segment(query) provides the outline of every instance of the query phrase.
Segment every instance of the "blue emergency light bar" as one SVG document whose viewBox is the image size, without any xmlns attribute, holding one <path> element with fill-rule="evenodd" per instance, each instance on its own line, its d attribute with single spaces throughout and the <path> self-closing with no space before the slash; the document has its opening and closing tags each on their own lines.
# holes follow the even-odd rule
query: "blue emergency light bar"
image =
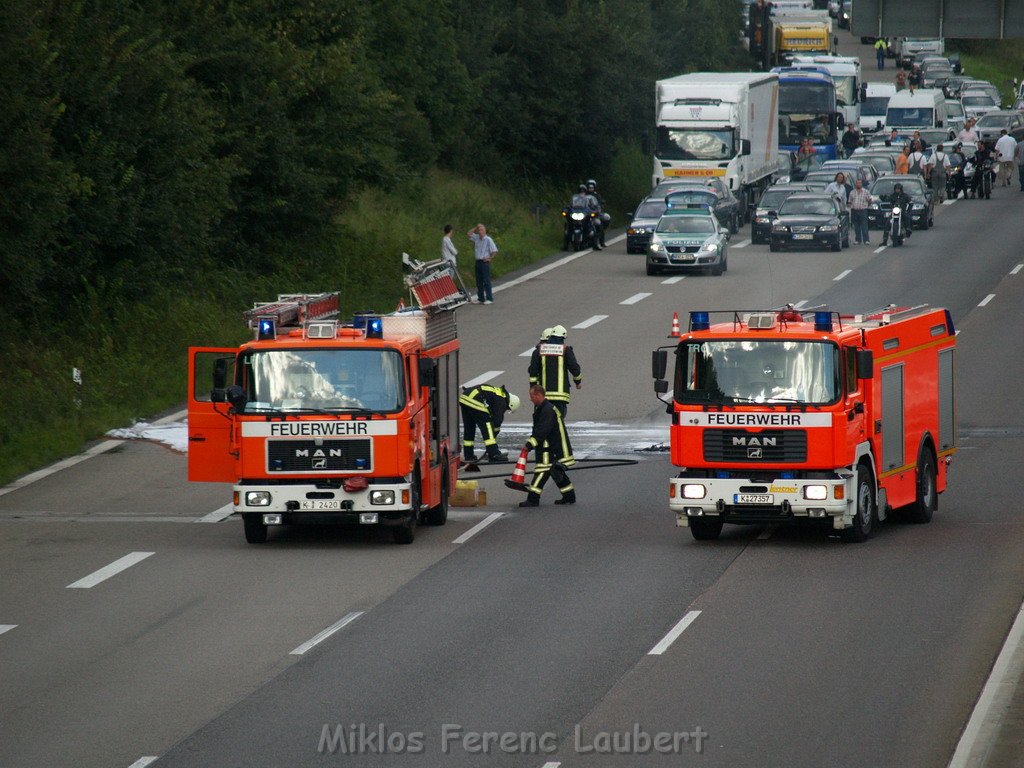
<svg viewBox="0 0 1024 768">
<path fill-rule="evenodd" d="M 383 339 L 383 320 L 379 317 L 374 317 L 367 320 L 366 329 L 366 339 Z"/>
<path fill-rule="evenodd" d="M 274 318 L 260 318 L 258 321 L 258 329 L 257 340 L 272 340 L 276 339 L 276 324 Z"/>
<path fill-rule="evenodd" d="M 709 312 L 705 311 L 690 311 L 690 331 L 700 331 L 709 330 L 710 326 Z"/>
<path fill-rule="evenodd" d="M 815 331 L 824 332 L 830 332 L 833 330 L 832 315 L 831 311 L 824 310 L 826 311 L 815 311 L 814 315 Z"/>
</svg>

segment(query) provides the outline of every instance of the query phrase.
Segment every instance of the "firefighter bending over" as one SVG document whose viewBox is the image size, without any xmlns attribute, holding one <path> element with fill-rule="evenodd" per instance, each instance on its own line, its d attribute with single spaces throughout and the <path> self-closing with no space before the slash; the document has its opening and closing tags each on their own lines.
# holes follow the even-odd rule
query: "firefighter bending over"
<svg viewBox="0 0 1024 768">
<path fill-rule="evenodd" d="M 459 401 L 464 430 L 463 451 L 466 462 L 476 461 L 474 450 L 475 434 L 478 428 L 483 437 L 486 454 L 489 461 L 507 461 L 507 455 L 499 451 L 496 439 L 506 412 L 515 411 L 521 402 L 517 396 L 508 392 L 507 388 L 487 385 L 479 385 L 474 387 L 464 387 Z"/>
<path fill-rule="evenodd" d="M 538 385 L 532 385 L 529 393 L 530 399 L 534 406 L 532 433 L 526 444 L 526 448 L 535 450 L 535 471 L 532 483 L 528 489 L 527 501 L 519 503 L 520 507 L 539 507 L 541 493 L 550 474 L 563 495 L 554 504 L 573 504 L 577 501 L 574 488 L 564 469 L 576 463 L 561 413 L 546 396 L 545 389 Z"/>
</svg>

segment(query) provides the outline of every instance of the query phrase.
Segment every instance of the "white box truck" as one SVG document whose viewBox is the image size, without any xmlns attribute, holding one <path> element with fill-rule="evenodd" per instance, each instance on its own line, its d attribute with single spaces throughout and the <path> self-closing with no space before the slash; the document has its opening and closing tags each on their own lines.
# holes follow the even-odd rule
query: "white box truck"
<svg viewBox="0 0 1024 768">
<path fill-rule="evenodd" d="M 778 76 L 774 73 L 691 73 L 656 82 L 656 143 L 654 149 L 653 185 L 673 179 L 698 181 L 710 177 L 721 177 L 741 202 L 744 221 L 748 219 L 750 207 L 770 184 L 772 175 L 779 169 L 778 128 Z"/>
</svg>

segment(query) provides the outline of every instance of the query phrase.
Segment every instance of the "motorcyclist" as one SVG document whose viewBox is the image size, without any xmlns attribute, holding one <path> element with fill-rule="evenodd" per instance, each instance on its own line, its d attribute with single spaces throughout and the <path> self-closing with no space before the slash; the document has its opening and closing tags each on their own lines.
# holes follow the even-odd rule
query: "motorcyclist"
<svg viewBox="0 0 1024 768">
<path fill-rule="evenodd" d="M 605 238 L 605 233 L 610 221 L 610 215 L 604 212 L 605 201 L 600 195 L 597 190 L 597 182 L 593 179 L 589 179 L 586 184 L 587 191 L 597 202 L 600 221 L 599 238 L 601 248 L 606 247 Z"/>
<path fill-rule="evenodd" d="M 600 212 L 600 204 L 596 197 L 589 193 L 585 184 L 580 184 L 576 194 L 571 198 L 570 209 L 582 211 L 588 214 L 586 222 L 585 233 L 586 240 L 592 242 L 595 250 L 601 250 L 598 231 L 601 227 L 595 227 L 594 219 L 589 214 Z M 567 221 L 565 243 L 568 244 L 568 228 L 572 225 Z"/>
<path fill-rule="evenodd" d="M 966 182 L 964 170 L 966 163 L 966 158 L 963 152 L 962 143 L 957 142 L 953 150 L 947 157 L 949 179 L 950 183 L 950 199 L 957 199 L 962 192 L 966 198 Z"/>
<path fill-rule="evenodd" d="M 882 200 L 886 200 L 892 204 L 893 208 L 899 207 L 902 211 L 901 220 L 902 229 L 905 237 L 909 238 L 911 234 L 911 211 L 912 199 L 904 190 L 902 183 L 897 182 L 893 187 L 892 195 L 882 196 Z M 887 245 L 888 239 L 890 232 L 888 226 L 883 227 L 882 244 Z"/>
<path fill-rule="evenodd" d="M 988 148 L 983 140 L 979 140 L 977 150 L 971 160 L 975 169 L 971 184 L 970 196 L 975 197 L 976 195 L 980 197 L 979 188 L 983 179 L 984 173 L 991 173 L 991 166 L 993 158 L 992 154 L 992 150 Z"/>
</svg>

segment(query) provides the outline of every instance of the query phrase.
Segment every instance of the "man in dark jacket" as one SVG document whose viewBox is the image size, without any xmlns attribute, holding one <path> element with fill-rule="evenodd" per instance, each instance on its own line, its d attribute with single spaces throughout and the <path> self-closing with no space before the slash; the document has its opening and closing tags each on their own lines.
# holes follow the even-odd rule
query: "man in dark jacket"
<svg viewBox="0 0 1024 768">
<path fill-rule="evenodd" d="M 530 398 L 534 406 L 532 433 L 525 446 L 535 451 L 535 470 L 526 501 L 519 503 L 520 507 L 539 507 L 541 492 L 550 474 L 563 496 L 554 504 L 574 504 L 576 500 L 574 487 L 568 477 L 565 468 L 575 463 L 570 442 L 560 413 L 547 398 L 543 387 L 535 385 L 530 388 Z"/>
<path fill-rule="evenodd" d="M 558 325 L 550 329 L 550 332 L 533 351 L 528 371 L 530 385 L 538 384 L 545 390 L 547 399 L 558 409 L 563 420 L 565 419 L 570 398 L 570 376 L 577 389 L 582 388 L 582 373 L 572 347 L 564 343 L 567 332 L 564 326 Z"/>
<path fill-rule="evenodd" d="M 475 434 L 478 428 L 483 437 L 487 459 L 491 461 L 505 461 L 508 455 L 499 451 L 496 439 L 506 412 L 515 411 L 518 407 L 520 402 L 518 397 L 508 392 L 507 388 L 488 385 L 479 385 L 474 387 L 464 387 L 459 399 L 460 409 L 464 427 L 464 438 L 463 442 L 464 458 L 467 462 L 475 461 L 474 446 Z"/>
</svg>

